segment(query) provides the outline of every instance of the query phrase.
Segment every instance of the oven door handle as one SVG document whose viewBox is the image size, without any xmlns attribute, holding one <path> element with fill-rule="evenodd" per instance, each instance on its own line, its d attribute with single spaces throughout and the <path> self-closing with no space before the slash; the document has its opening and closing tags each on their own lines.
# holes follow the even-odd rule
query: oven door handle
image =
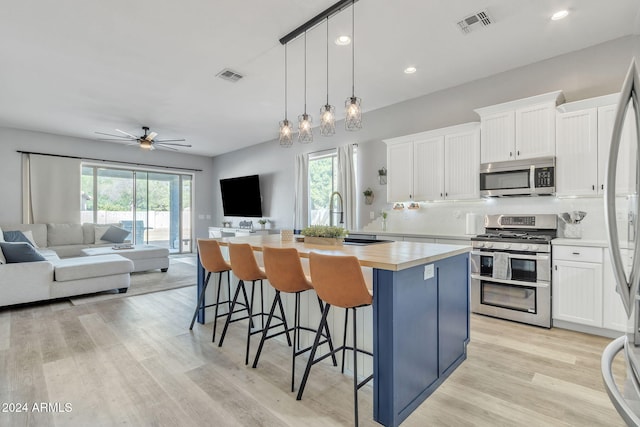
<svg viewBox="0 0 640 427">
<path fill-rule="evenodd" d="M 499 279 L 491 277 L 484 276 L 477 274 L 471 274 L 470 277 L 477 280 L 498 283 L 507 284 L 511 285 L 532 287 L 543 288 L 547 288 L 550 286 L 550 282 L 530 282 L 513 280 L 503 279 Z"/>
<path fill-rule="evenodd" d="M 511 259 L 538 260 L 548 260 L 550 259 L 549 255 L 533 255 L 513 254 L 508 254 L 508 257 Z M 493 256 L 494 252 L 475 251 L 471 251 L 471 255 L 480 256 Z"/>
</svg>

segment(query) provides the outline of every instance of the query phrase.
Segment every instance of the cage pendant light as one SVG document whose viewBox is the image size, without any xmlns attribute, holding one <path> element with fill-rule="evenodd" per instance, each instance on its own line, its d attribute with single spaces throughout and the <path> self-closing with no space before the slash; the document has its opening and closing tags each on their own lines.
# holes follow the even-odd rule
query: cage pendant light
<svg viewBox="0 0 640 427">
<path fill-rule="evenodd" d="M 331 136 L 335 134 L 335 107 L 329 104 L 329 19 L 327 16 L 326 21 L 326 65 L 327 63 L 326 72 L 326 104 L 320 108 L 320 132 L 321 136 Z"/>
<path fill-rule="evenodd" d="M 313 142 L 312 123 L 313 122 L 312 117 L 308 114 L 306 109 L 307 105 L 306 103 L 307 97 L 307 86 L 306 82 L 307 74 L 306 70 L 307 66 L 307 33 L 305 30 L 304 37 L 304 113 L 297 118 L 299 123 L 298 127 L 299 131 L 298 140 L 301 143 L 308 143 Z"/>
<path fill-rule="evenodd" d="M 279 122 L 279 143 L 282 148 L 288 148 L 292 146 L 293 142 L 293 131 L 291 123 L 287 117 L 287 44 L 285 44 L 285 62 L 284 85 L 284 93 L 285 103 L 284 120 Z"/>
<path fill-rule="evenodd" d="M 352 55 L 352 95 L 346 99 L 345 104 L 346 113 L 345 124 L 345 129 L 348 131 L 359 131 L 362 127 L 362 122 L 361 99 L 355 96 L 355 53 L 354 49 L 355 21 L 355 0 L 352 0 L 352 35 L 351 39 Z"/>
</svg>

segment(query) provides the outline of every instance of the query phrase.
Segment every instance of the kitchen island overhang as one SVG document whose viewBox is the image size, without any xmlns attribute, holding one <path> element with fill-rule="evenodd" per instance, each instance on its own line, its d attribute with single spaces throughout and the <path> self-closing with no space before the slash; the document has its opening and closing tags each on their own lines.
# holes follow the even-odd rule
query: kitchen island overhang
<svg viewBox="0 0 640 427">
<path fill-rule="evenodd" d="M 263 246 L 297 248 L 301 258 L 307 258 L 311 251 L 327 254 L 356 256 L 362 266 L 373 268 L 373 373 L 373 408 L 375 421 L 387 426 L 398 426 L 466 359 L 469 336 L 469 247 L 465 246 L 409 242 L 392 242 L 367 246 L 334 246 L 312 245 L 299 242 L 282 242 L 277 235 L 217 239 L 223 247 L 230 241 L 236 243 L 249 243 L 255 251 L 261 251 Z M 198 293 L 202 285 L 204 271 L 198 260 Z"/>
</svg>

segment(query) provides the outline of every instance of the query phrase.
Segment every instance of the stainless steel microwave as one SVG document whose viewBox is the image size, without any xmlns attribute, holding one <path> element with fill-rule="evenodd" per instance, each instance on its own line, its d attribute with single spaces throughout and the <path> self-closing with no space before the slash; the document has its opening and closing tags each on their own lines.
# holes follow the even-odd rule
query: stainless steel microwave
<svg viewBox="0 0 640 427">
<path fill-rule="evenodd" d="M 531 195 L 550 195 L 555 193 L 555 156 L 538 158 L 497 162 L 481 164 L 480 169 L 480 193 L 482 197 Z"/>
</svg>

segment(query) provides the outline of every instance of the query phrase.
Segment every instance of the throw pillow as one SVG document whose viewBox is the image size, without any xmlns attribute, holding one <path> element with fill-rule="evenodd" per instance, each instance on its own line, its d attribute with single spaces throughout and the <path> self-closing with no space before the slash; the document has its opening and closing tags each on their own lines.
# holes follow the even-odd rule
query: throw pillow
<svg viewBox="0 0 640 427">
<path fill-rule="evenodd" d="M 104 234 L 102 235 L 101 240 L 103 240 L 114 243 L 123 243 L 125 239 L 130 233 L 130 231 L 124 229 L 119 227 L 114 226 L 110 226 Z"/>
<path fill-rule="evenodd" d="M 24 232 L 15 230 L 17 231 L 3 231 L 4 242 L 20 242 L 27 243 L 35 247 L 35 243 L 33 241 L 33 237 L 31 232 L 29 231 Z M 26 233 L 31 233 L 31 240 L 27 237 Z"/>
<path fill-rule="evenodd" d="M 45 261 L 45 259 L 30 243 L 20 242 L 0 242 L 0 248 L 6 260 L 6 263 L 17 263 L 30 262 Z"/>
</svg>

